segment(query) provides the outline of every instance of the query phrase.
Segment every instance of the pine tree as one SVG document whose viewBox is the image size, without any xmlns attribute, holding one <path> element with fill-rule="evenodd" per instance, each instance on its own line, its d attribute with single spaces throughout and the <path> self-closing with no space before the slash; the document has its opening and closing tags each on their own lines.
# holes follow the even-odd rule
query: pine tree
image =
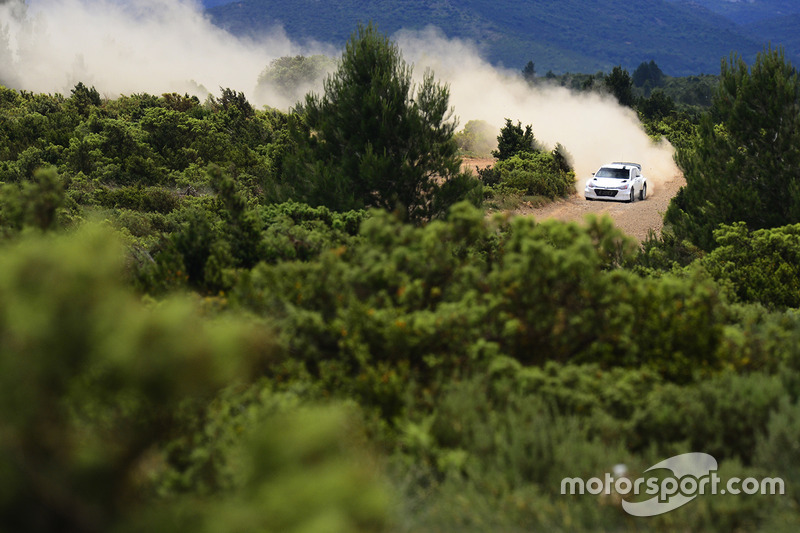
<svg viewBox="0 0 800 533">
<path fill-rule="evenodd" d="M 537 142 L 532 131 L 532 125 L 526 125 L 524 131 L 519 120 L 515 126 L 510 119 L 506 117 L 505 124 L 497 138 L 497 150 L 492 151 L 492 155 L 501 161 L 505 160 L 519 153 L 534 153 L 539 151 Z"/>
<path fill-rule="evenodd" d="M 678 150 L 676 159 L 686 178 L 687 184 L 670 204 L 665 219 L 679 238 L 684 238 L 707 250 L 714 247 L 713 231 L 720 224 L 744 221 L 750 229 L 776 227 L 800 221 L 800 179 L 796 171 L 800 165 L 800 79 L 791 64 L 785 60 L 783 51 L 769 48 L 758 55 L 754 65 L 749 69 L 743 59 L 733 56 L 722 65 L 721 79 L 710 112 L 703 116 L 696 141 L 689 147 Z"/>
<path fill-rule="evenodd" d="M 95 106 L 100 106 L 102 102 L 99 94 L 95 87 L 88 88 L 80 81 L 71 91 L 71 100 L 80 115 L 88 117 L 91 107 Z"/>
<path fill-rule="evenodd" d="M 606 88 L 618 101 L 622 106 L 632 107 L 634 103 L 632 88 L 632 81 L 628 72 L 620 66 L 616 66 L 609 75 L 605 76 L 604 83 Z"/>
<path fill-rule="evenodd" d="M 663 87 L 665 75 L 657 65 L 653 59 L 649 62 L 642 62 L 635 70 L 632 75 L 632 82 L 635 87 L 643 87 L 649 82 L 649 87 Z"/>
<path fill-rule="evenodd" d="M 406 219 L 418 221 L 427 220 L 444 212 L 452 202 L 461 199 L 478 183 L 461 172 L 457 145 L 453 137 L 456 126 L 449 103 L 449 87 L 435 82 L 432 72 L 426 72 L 420 86 L 412 83 L 412 68 L 403 60 L 400 49 L 371 24 L 358 28 L 347 44 L 338 69 L 324 82 L 324 95 L 308 94 L 293 125 L 297 140 L 297 150 L 287 159 L 286 170 L 302 200 L 314 205 L 323 205 L 336 210 L 377 207 L 400 212 Z"/>
<path fill-rule="evenodd" d="M 522 70 L 523 79 L 530 84 L 534 84 L 536 75 L 535 65 L 533 61 L 529 61 Z"/>
</svg>

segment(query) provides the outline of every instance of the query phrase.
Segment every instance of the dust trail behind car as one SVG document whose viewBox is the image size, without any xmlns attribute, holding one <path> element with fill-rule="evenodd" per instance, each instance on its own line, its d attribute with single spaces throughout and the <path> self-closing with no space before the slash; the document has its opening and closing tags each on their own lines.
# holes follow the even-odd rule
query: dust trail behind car
<svg viewBox="0 0 800 533">
<path fill-rule="evenodd" d="M 614 97 L 601 91 L 575 91 L 543 81 L 531 87 L 515 70 L 505 70 L 493 66 L 480 56 L 478 48 L 469 43 L 447 38 L 439 31 L 430 28 L 419 32 L 400 32 L 397 37 L 406 57 L 415 63 L 415 75 L 422 75 L 429 66 L 438 78 L 449 83 L 452 104 L 462 126 L 469 120 L 483 120 L 500 130 L 506 118 L 531 125 L 535 138 L 549 150 L 560 142 L 572 156 L 577 182 L 582 192 L 585 182 L 600 165 L 613 161 L 635 161 L 641 163 L 643 172 L 648 178 L 648 193 L 661 188 L 663 182 L 679 173 L 673 158 L 674 149 L 667 141 L 655 142 L 646 134 L 635 110 L 619 105 Z"/>
</svg>

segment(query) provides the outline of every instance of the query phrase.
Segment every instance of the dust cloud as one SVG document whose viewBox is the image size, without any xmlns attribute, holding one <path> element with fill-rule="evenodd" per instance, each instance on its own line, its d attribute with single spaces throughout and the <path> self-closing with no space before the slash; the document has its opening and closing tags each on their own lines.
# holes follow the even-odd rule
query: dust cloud
<svg viewBox="0 0 800 533">
<path fill-rule="evenodd" d="M 219 87 L 228 87 L 252 95 L 258 76 L 272 60 L 282 56 L 332 51 L 331 46 L 312 50 L 291 42 L 280 28 L 271 28 L 258 38 L 238 38 L 215 26 L 203 14 L 200 4 L 189 0 L 37 0 L 10 0 L 0 6 L 0 81 L 13 87 L 38 92 L 59 92 L 67 95 L 77 82 L 96 87 L 101 94 L 110 97 L 141 92 L 156 94 L 171 92 L 188 93 L 203 97 L 210 93 L 219 94 Z"/>
<path fill-rule="evenodd" d="M 226 86 L 245 93 L 255 104 L 287 109 L 303 96 L 299 93 L 294 100 L 256 90 L 259 74 L 275 59 L 283 56 L 322 54 L 338 56 L 339 50 L 319 43 L 301 44 L 292 42 L 280 28 L 267 29 L 261 37 L 238 38 L 213 25 L 196 2 L 189 0 L 71 0 L 8 0 L 0 5 L 0 83 L 19 89 L 67 94 L 78 81 L 97 88 L 101 94 L 112 98 L 121 94 L 174 92 L 195 94 L 202 98 Z M 451 100 L 462 127 L 468 120 L 485 120 L 499 130 L 506 118 L 532 125 L 536 139 L 551 148 L 559 141 L 573 157 L 579 187 L 601 164 L 612 161 L 639 161 L 652 186 L 678 174 L 669 143 L 654 144 L 645 134 L 634 112 L 617 104 L 611 97 L 589 92 L 577 93 L 561 87 L 528 87 L 517 71 L 495 68 L 483 59 L 477 45 L 446 37 L 436 28 L 413 32 L 401 31 L 393 36 L 407 61 L 414 64 L 415 77 L 432 68 L 436 79 L 450 84 Z"/>
<path fill-rule="evenodd" d="M 533 125 L 533 133 L 539 142 L 550 148 L 560 142 L 572 156 L 579 189 L 602 164 L 614 161 L 625 161 L 641 163 L 651 191 L 680 173 L 673 159 L 674 148 L 666 141 L 655 143 L 646 135 L 635 112 L 619 105 L 613 97 L 593 92 L 577 92 L 558 86 L 543 85 L 531 87 L 521 78 L 519 70 L 505 70 L 494 67 L 481 58 L 480 50 L 470 43 L 445 38 L 438 29 L 431 28 L 418 32 L 401 31 L 395 37 L 407 60 L 415 64 L 415 76 L 429 67 L 438 79 L 450 84 L 451 100 L 462 127 L 468 120 L 484 120 L 499 130 L 507 119 Z"/>
</svg>

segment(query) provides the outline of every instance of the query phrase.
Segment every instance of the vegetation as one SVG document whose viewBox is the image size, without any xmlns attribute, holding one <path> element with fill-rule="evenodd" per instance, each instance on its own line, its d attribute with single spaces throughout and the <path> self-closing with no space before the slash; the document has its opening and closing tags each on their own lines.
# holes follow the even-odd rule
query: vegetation
<svg viewBox="0 0 800 533">
<path fill-rule="evenodd" d="M 535 139 L 532 129 L 532 125 L 526 125 L 524 132 L 520 121 L 515 125 L 507 117 L 505 125 L 501 130 L 497 138 L 497 150 L 492 151 L 492 155 L 500 161 L 503 161 L 511 157 L 520 153 L 534 153 L 539 151 L 538 143 Z"/>
<path fill-rule="evenodd" d="M 465 155 L 477 157 L 490 157 L 492 152 L 497 145 L 496 138 L 496 129 L 485 121 L 479 120 L 470 120 L 465 124 L 464 128 L 454 134 L 454 138 L 461 153 Z"/>
<path fill-rule="evenodd" d="M 799 524 L 800 321 L 797 272 L 800 226 L 778 219 L 759 228 L 743 222 L 754 206 L 733 203 L 733 222 L 722 226 L 711 208 L 685 211 L 696 228 L 712 228 L 713 246 L 674 231 L 640 245 L 602 216 L 578 224 L 488 214 L 457 194 L 423 186 L 399 210 L 394 184 L 374 180 L 370 190 L 357 180 L 381 175 L 420 178 L 412 169 L 432 169 L 443 179 L 457 151 L 444 88 L 429 78 L 413 93 L 397 48 L 368 26 L 355 34 L 323 96 L 312 96 L 291 115 L 253 108 L 242 93 L 229 89 L 203 103 L 187 95 L 130 95 L 108 100 L 81 83 L 69 97 L 0 90 L 0 457 L 0 529 L 12 531 L 505 531 L 748 530 L 795 531 Z M 676 110 L 647 120 L 647 129 L 677 139 L 681 163 L 722 156 L 743 168 L 783 169 L 777 161 L 792 161 L 790 115 L 795 75 L 770 51 L 751 70 L 727 67 L 714 107 L 698 126 Z M 703 495 L 671 513 L 635 521 L 621 508 L 619 495 L 561 495 L 563 477 L 602 478 L 622 463 L 633 479 L 666 457 L 690 451 L 710 452 L 719 462 L 719 477 L 782 477 L 787 493 L 781 496 Z M 543 152 L 530 127 L 508 120 L 495 146 L 504 158 L 482 177 L 489 193 L 562 195 L 573 179 L 565 147 Z M 311 180 L 320 161 L 334 167 L 337 184 L 377 195 L 329 206 L 300 202 L 298 193 L 329 194 Z M 410 129 L 391 128 L 387 136 L 367 119 L 384 108 L 400 110 Z M 352 149 L 373 154 L 363 172 L 346 173 Z M 428 117 L 449 135 L 425 135 L 419 117 Z M 372 129 L 373 137 L 357 139 L 356 119 Z M 783 204 L 758 203 L 770 218 Z M 745 128 L 756 109 L 772 111 Z M 787 206 L 798 196 L 790 186 Z"/>
<path fill-rule="evenodd" d="M 486 189 L 486 196 L 492 200 L 491 205 L 497 205 L 508 198 L 543 198 L 549 200 L 567 196 L 574 191 L 575 175 L 570 162 L 570 156 L 562 145 L 558 144 L 551 152 L 542 149 L 533 134 L 532 125 L 527 125 L 524 129 L 519 121 L 515 126 L 509 118 L 497 137 L 497 150 L 493 150 L 492 154 L 498 161 L 492 166 L 477 171 Z"/>
<path fill-rule="evenodd" d="M 307 56 L 298 55 L 278 58 L 272 61 L 269 65 L 259 76 L 256 88 L 256 95 L 262 100 L 270 101 L 276 97 L 288 101 L 290 105 L 302 100 L 305 94 L 322 86 L 323 79 L 330 71 L 334 70 L 336 65 L 333 59 L 323 55 L 317 55 Z"/>
<path fill-rule="evenodd" d="M 743 222 L 738 222 L 732 226 L 723 225 L 714 232 L 716 246 L 713 251 L 703 258 L 702 263 L 714 278 L 731 285 L 736 295 L 743 301 L 760 303 L 765 306 L 781 309 L 800 307 L 800 272 L 798 272 L 799 258 L 795 255 L 800 249 L 798 245 L 798 235 L 800 225 L 796 224 L 769 229 L 749 231 Z"/>
<path fill-rule="evenodd" d="M 739 58 L 733 57 L 723 64 L 720 84 L 710 111 L 702 118 L 695 143 L 679 150 L 676 158 L 687 180 L 687 185 L 671 204 L 665 218 L 678 238 L 688 239 L 707 251 L 714 246 L 713 231 L 718 225 L 743 221 L 752 229 L 769 228 L 800 222 L 800 183 L 794 170 L 800 162 L 800 115 L 797 111 L 800 100 L 800 79 L 791 64 L 786 62 L 782 51 L 769 49 L 759 55 L 751 69 Z"/>
<path fill-rule="evenodd" d="M 649 62 L 642 62 L 633 73 L 631 80 L 633 85 L 640 88 L 644 88 L 647 94 L 647 89 L 654 87 L 661 87 L 664 83 L 666 77 L 662 70 L 661 70 L 653 59 Z"/>
<path fill-rule="evenodd" d="M 617 66 L 612 69 L 611 73 L 604 77 L 603 81 L 606 89 L 618 101 L 621 106 L 632 107 L 634 103 L 634 98 L 632 88 L 632 80 L 627 71 L 621 68 L 621 66 Z"/>
<path fill-rule="evenodd" d="M 398 47 L 370 25 L 359 27 L 347 44 L 337 71 L 325 81 L 325 95 L 308 94 L 303 110 L 303 123 L 294 122 L 297 148 L 287 161 L 287 174 L 301 197 L 311 205 L 322 205 L 338 210 L 378 207 L 401 212 L 407 220 L 422 221 L 442 215 L 452 203 L 480 185 L 468 175 L 461 173 L 457 145 L 453 137 L 456 127 L 449 104 L 449 88 L 435 82 L 432 73 L 426 73 L 420 87 L 413 86 L 411 69 L 402 58 Z"/>
</svg>

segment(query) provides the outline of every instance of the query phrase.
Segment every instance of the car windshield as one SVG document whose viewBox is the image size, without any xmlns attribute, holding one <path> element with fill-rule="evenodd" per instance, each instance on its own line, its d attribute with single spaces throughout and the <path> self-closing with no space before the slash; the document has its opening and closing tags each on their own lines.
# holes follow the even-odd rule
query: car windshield
<svg viewBox="0 0 800 533">
<path fill-rule="evenodd" d="M 604 178 L 629 179 L 629 173 L 628 169 L 617 168 L 601 167 L 594 177 Z"/>
</svg>

